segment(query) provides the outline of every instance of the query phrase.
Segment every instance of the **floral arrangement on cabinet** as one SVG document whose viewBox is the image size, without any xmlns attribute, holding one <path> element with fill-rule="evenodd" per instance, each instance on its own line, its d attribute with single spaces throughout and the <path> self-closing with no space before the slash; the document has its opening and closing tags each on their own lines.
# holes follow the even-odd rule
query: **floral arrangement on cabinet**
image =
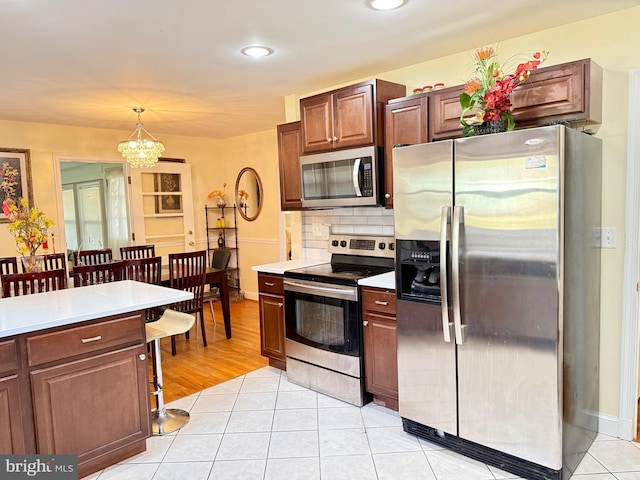
<svg viewBox="0 0 640 480">
<path fill-rule="evenodd" d="M 484 122 L 501 121 L 506 124 L 506 130 L 514 130 L 515 122 L 510 110 L 511 106 L 510 95 L 517 86 L 528 78 L 533 70 L 537 69 L 540 64 L 546 60 L 549 52 L 545 50 L 534 53 L 529 61 L 519 64 L 511 74 L 505 74 L 502 66 L 496 58 L 496 53 L 493 47 L 485 47 L 477 49 L 474 55 L 476 76 L 465 83 L 459 99 L 462 107 L 460 122 L 463 127 L 463 136 L 470 136 L 474 135 L 474 125 L 478 125 Z M 477 113 L 469 116 L 475 109 Z"/>
<path fill-rule="evenodd" d="M 208 199 L 213 201 L 214 197 L 218 199 L 216 203 L 218 207 L 222 207 L 226 206 L 226 202 L 224 198 L 225 193 L 227 184 L 225 182 L 222 189 L 215 189 L 211 191 L 208 195 Z"/>
<path fill-rule="evenodd" d="M 49 232 L 54 223 L 51 219 L 46 216 L 44 212 L 34 207 L 30 207 L 28 203 L 24 198 L 20 197 L 15 201 L 9 198 L 3 207 L 4 213 L 10 222 L 7 227 L 9 232 L 14 238 L 19 252 L 24 257 L 24 264 L 26 272 L 31 272 L 38 271 L 40 267 L 37 262 L 36 255 L 38 250 L 41 246 L 46 250 L 48 247 L 48 240 Z"/>
</svg>

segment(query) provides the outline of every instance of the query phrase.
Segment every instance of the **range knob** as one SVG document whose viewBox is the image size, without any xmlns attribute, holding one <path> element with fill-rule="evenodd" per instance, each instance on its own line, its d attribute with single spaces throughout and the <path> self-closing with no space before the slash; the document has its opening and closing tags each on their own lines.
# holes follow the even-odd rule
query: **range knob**
<svg viewBox="0 0 640 480">
<path fill-rule="evenodd" d="M 346 248 L 347 244 L 347 241 L 345 240 L 341 240 L 340 242 L 340 246 L 344 248 Z"/>
<path fill-rule="evenodd" d="M 334 239 L 331 243 L 333 247 L 337 247 L 339 245 L 339 241 Z"/>
<path fill-rule="evenodd" d="M 378 248 L 381 250 L 383 250 L 387 247 L 386 246 L 385 242 L 381 242 L 378 244 Z"/>
<path fill-rule="evenodd" d="M 389 250 L 393 251 L 395 248 L 395 246 L 393 242 L 390 242 L 389 245 Z"/>
</svg>

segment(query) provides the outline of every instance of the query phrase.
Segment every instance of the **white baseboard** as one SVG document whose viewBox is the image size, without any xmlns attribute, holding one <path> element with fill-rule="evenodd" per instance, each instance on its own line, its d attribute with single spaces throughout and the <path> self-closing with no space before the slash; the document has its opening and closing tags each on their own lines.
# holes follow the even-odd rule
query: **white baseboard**
<svg viewBox="0 0 640 480">
<path fill-rule="evenodd" d="M 599 433 L 607 435 L 618 439 L 620 432 L 620 425 L 619 418 L 612 415 L 601 413 L 598 413 L 599 425 Z"/>
</svg>

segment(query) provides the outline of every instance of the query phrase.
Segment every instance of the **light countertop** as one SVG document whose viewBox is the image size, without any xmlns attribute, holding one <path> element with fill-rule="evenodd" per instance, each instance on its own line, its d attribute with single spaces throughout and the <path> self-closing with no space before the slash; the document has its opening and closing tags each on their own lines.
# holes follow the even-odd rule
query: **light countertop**
<svg viewBox="0 0 640 480">
<path fill-rule="evenodd" d="M 62 326 L 93 319 L 141 310 L 146 308 L 174 303 L 192 298 L 192 293 L 160 286 L 126 280 L 89 286 L 72 288 L 55 291 L 0 299 L 0 338 L 55 327 Z"/>
<path fill-rule="evenodd" d="M 382 274 L 365 278 L 358 281 L 358 284 L 362 286 L 367 286 L 395 290 L 395 272 L 393 271 Z"/>
<path fill-rule="evenodd" d="M 329 263 L 329 260 L 315 259 L 297 259 L 293 260 L 267 264 L 252 266 L 252 270 L 262 273 L 269 273 L 282 275 L 285 271 L 294 269 L 307 267 L 327 263 Z"/>
</svg>

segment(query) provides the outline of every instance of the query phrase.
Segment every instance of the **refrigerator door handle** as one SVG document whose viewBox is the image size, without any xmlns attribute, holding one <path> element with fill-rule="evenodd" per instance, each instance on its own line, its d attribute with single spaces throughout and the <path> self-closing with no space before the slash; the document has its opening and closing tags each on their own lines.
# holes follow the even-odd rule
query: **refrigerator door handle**
<svg viewBox="0 0 640 480">
<path fill-rule="evenodd" d="M 441 214 L 440 237 L 440 277 L 441 299 L 442 321 L 442 325 L 444 341 L 450 343 L 452 335 L 452 324 L 449 320 L 448 291 L 447 290 L 448 281 L 447 274 L 447 238 L 448 226 L 450 222 L 450 206 L 442 206 Z"/>
<path fill-rule="evenodd" d="M 463 210 L 463 206 L 455 206 L 453 211 L 451 243 L 452 241 L 452 257 L 451 261 L 452 267 L 452 287 L 453 315 L 455 336 L 456 344 L 460 345 L 464 344 L 466 336 L 466 326 L 463 326 L 461 320 L 460 295 L 459 257 L 459 246 L 460 224 L 464 222 Z"/>
</svg>

